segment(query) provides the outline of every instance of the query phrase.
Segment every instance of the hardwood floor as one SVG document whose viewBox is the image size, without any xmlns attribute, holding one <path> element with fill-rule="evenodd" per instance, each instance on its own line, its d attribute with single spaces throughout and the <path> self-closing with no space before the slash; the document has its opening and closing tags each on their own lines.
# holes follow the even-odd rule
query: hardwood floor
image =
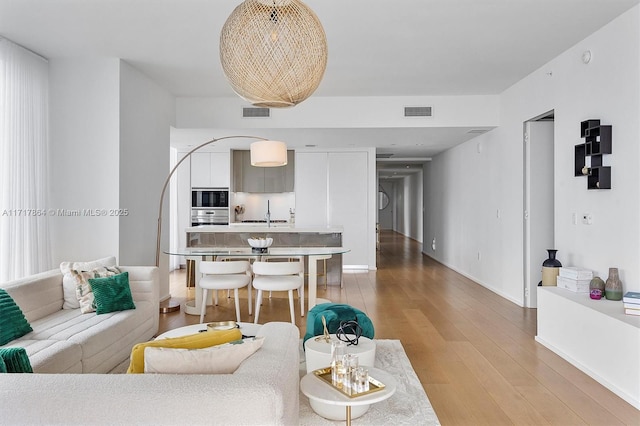
<svg viewBox="0 0 640 426">
<path fill-rule="evenodd" d="M 569 425 L 580 424 L 603 425 L 640 425 L 640 412 L 567 362 L 534 341 L 536 330 L 536 311 L 519 307 L 422 254 L 420 244 L 393 232 L 386 231 L 381 233 L 381 249 L 378 253 L 378 270 L 344 274 L 344 289 L 331 285 L 325 291 L 323 279 L 319 279 L 318 296 L 340 303 L 347 303 L 366 312 L 374 322 L 376 338 L 400 340 L 440 420 L 443 425 L 544 425 Z M 260 321 L 290 321 L 286 293 L 274 293 L 271 299 L 265 299 L 260 314 Z M 161 314 L 160 332 L 198 322 L 199 318 L 180 312 Z M 234 300 L 221 297 L 219 307 L 208 307 L 206 321 L 235 319 Z M 172 272 L 172 301 L 184 300 L 187 295 L 184 271 Z M 240 297 L 243 321 L 254 321 L 248 316 L 246 290 Z M 306 317 L 296 320 L 302 337 L 305 331 Z"/>
</svg>

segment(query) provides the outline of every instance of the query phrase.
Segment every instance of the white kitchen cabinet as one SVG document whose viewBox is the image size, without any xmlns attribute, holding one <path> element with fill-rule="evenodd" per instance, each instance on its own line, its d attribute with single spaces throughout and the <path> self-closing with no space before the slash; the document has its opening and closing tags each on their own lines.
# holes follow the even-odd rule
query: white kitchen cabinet
<svg viewBox="0 0 640 426">
<path fill-rule="evenodd" d="M 225 152 L 221 153 L 215 152 L 217 153 L 211 153 L 211 187 L 222 188 L 230 188 L 230 152 Z"/>
<path fill-rule="evenodd" d="M 327 192 L 328 188 L 327 173 L 328 154 L 324 152 L 296 152 L 296 166 L 295 173 L 296 187 L 295 192 L 296 226 L 327 226 Z"/>
<path fill-rule="evenodd" d="M 211 153 L 207 152 L 203 153 L 198 152 L 191 155 L 191 187 L 219 188 L 228 188 L 230 185 L 230 153 Z"/>
<path fill-rule="evenodd" d="M 366 151 L 342 151 L 338 152 L 296 152 L 296 188 L 295 192 L 296 202 L 296 226 L 343 226 L 343 246 L 349 248 L 350 252 L 343 255 L 343 264 L 355 267 L 367 267 L 375 265 L 375 186 L 372 190 L 371 184 L 375 177 L 375 162 L 371 167 L 369 155 L 375 155 Z"/>
<path fill-rule="evenodd" d="M 344 264 L 355 266 L 364 266 L 369 264 L 368 250 L 370 243 L 371 234 L 368 230 L 369 222 L 369 208 L 368 183 L 369 175 L 368 152 L 329 152 L 328 157 L 328 212 L 327 217 L 329 225 L 342 225 L 344 229 L 342 245 L 351 248 L 350 252 L 344 255 Z"/>
<path fill-rule="evenodd" d="M 193 153 L 190 158 L 191 164 L 191 183 L 192 187 L 209 187 L 210 183 L 211 175 L 210 171 L 211 165 L 210 153 Z"/>
</svg>

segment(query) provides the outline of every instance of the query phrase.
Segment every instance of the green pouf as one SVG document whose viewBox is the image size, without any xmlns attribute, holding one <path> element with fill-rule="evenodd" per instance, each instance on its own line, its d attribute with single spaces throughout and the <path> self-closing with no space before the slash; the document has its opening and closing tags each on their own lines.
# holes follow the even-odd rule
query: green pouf
<svg viewBox="0 0 640 426">
<path fill-rule="evenodd" d="M 374 327 L 369 317 L 363 312 L 347 304 L 325 303 L 314 306 L 308 313 L 306 333 L 304 337 L 304 342 L 310 338 L 324 334 L 324 330 L 322 318 L 324 316 L 329 334 L 335 334 L 339 327 L 342 321 L 357 321 L 362 330 L 362 336 L 372 339 L 374 338 Z"/>
</svg>

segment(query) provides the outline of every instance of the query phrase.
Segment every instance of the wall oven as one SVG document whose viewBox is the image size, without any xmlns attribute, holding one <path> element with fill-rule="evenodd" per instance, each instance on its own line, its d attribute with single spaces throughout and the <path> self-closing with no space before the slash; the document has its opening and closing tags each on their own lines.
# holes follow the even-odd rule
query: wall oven
<svg viewBox="0 0 640 426">
<path fill-rule="evenodd" d="M 229 212 L 228 208 L 213 208 L 209 209 L 205 208 L 192 208 L 191 226 L 214 225 L 229 225 Z"/>
<path fill-rule="evenodd" d="M 228 225 L 229 221 L 229 192 L 228 188 L 192 188 L 191 223 L 192 226 L 210 225 Z"/>
<path fill-rule="evenodd" d="M 192 208 L 229 208 L 229 188 L 192 188 Z"/>
</svg>

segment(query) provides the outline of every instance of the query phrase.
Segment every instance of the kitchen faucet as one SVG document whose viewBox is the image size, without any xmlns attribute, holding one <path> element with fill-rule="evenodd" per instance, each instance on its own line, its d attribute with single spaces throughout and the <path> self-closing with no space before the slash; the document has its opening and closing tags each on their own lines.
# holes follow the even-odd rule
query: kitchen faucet
<svg viewBox="0 0 640 426">
<path fill-rule="evenodd" d="M 267 204 L 267 212 L 265 216 L 267 225 L 267 227 L 270 227 L 270 202 L 268 199 Z"/>
</svg>

